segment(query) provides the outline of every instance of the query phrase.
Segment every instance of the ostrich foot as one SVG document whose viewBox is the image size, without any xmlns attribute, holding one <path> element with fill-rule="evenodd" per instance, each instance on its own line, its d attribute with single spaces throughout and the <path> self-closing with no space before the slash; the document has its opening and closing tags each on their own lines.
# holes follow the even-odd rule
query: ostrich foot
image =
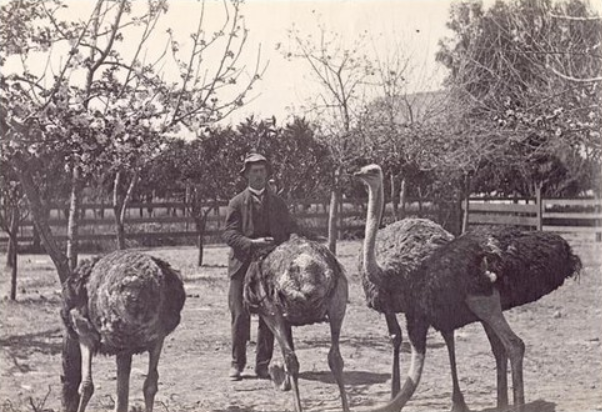
<svg viewBox="0 0 602 412">
<path fill-rule="evenodd" d="M 291 389 L 290 377 L 282 365 L 275 363 L 269 366 L 269 372 L 271 379 L 273 383 L 276 388 L 282 391 L 290 391 Z"/>
</svg>

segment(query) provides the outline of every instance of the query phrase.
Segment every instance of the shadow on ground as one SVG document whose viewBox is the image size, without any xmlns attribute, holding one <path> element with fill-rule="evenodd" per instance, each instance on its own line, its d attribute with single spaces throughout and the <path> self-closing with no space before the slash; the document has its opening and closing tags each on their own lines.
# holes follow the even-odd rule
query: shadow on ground
<svg viewBox="0 0 602 412">
<path fill-rule="evenodd" d="M 526 403 L 524 406 L 523 412 L 556 412 L 556 404 L 552 402 L 545 401 L 545 400 L 540 399 L 532 402 Z M 517 410 L 514 407 L 510 406 L 504 409 L 492 408 L 486 408 L 478 412 L 509 412 Z"/>
<path fill-rule="evenodd" d="M 351 371 L 343 373 L 344 377 L 345 385 L 349 385 L 353 386 L 358 385 L 369 385 L 383 383 L 389 379 L 390 375 L 386 373 L 376 373 L 364 371 Z M 329 384 L 335 384 L 334 376 L 330 371 L 323 371 L 315 372 L 307 371 L 299 373 L 299 378 L 302 379 L 312 381 L 317 381 Z"/>
<path fill-rule="evenodd" d="M 61 337 L 62 339 L 62 332 L 61 328 L 55 328 L 39 332 L 20 335 L 15 335 L 4 338 L 0 338 L 0 347 L 7 347 L 16 357 L 21 357 L 25 356 L 33 351 L 44 354 L 53 355 L 60 353 L 62 348 Z"/>
<path fill-rule="evenodd" d="M 32 353 L 40 353 L 46 355 L 55 355 L 61 352 L 62 348 L 62 332 L 61 328 L 55 328 L 44 331 L 20 335 L 11 336 L 4 338 L 0 338 L 0 348 L 6 348 L 7 357 L 11 359 L 13 365 L 7 372 L 11 373 L 14 369 L 21 373 L 26 373 L 36 369 L 30 365 L 30 357 Z"/>
</svg>

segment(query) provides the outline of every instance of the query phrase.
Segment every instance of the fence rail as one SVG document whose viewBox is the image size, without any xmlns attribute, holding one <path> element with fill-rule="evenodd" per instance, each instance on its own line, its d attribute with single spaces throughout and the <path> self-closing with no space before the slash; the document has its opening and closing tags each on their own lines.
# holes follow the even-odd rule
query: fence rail
<svg viewBox="0 0 602 412">
<path fill-rule="evenodd" d="M 501 224 L 537 228 L 546 231 L 566 233 L 590 233 L 595 235 L 598 241 L 602 234 L 602 199 L 538 199 L 521 199 L 519 204 L 514 198 L 500 199 L 486 199 L 474 198 L 469 200 L 468 221 L 468 226 Z M 464 211 L 466 205 L 462 204 L 462 208 Z"/>
<path fill-rule="evenodd" d="M 592 233 L 599 239 L 602 234 L 602 199 L 542 199 L 537 203 L 537 199 L 515 198 L 481 198 L 470 198 L 468 214 L 468 227 L 479 225 L 513 225 L 557 232 Z M 190 214 L 190 205 L 183 202 L 163 201 L 148 203 L 133 203 L 128 205 L 125 221 L 126 229 L 126 239 L 194 239 L 198 236 L 194 219 Z M 84 241 L 105 241 L 115 239 L 115 223 L 111 205 L 106 203 L 91 203 L 81 205 L 82 217 L 79 221 L 80 229 L 78 239 Z M 328 209 L 328 199 L 319 198 L 298 200 L 289 202 L 293 214 L 303 224 L 317 233 L 325 234 L 327 229 Z M 342 233 L 359 235 L 364 227 L 365 209 L 365 199 L 345 199 L 340 208 L 338 227 Z M 217 240 L 223 229 L 227 202 L 218 202 L 207 207 L 216 209 L 207 215 L 207 224 L 204 236 Z M 49 223 L 58 240 L 65 240 L 67 223 L 63 205 L 55 205 L 49 212 Z M 408 215 L 419 215 L 432 217 L 435 202 L 431 199 L 409 199 L 404 209 Z M 33 223 L 30 219 L 21 223 L 19 237 L 19 242 L 30 242 L 34 240 Z M 6 234 L 0 234 L 0 244 L 7 241 Z M 392 216 L 392 210 L 386 209 L 387 216 Z M 98 213 L 108 209 L 109 213 Z M 466 207 L 462 202 L 462 210 Z"/>
<path fill-rule="evenodd" d="M 191 205 L 184 202 L 168 201 L 128 204 L 124 221 L 126 229 L 125 238 L 130 240 L 145 239 L 193 239 L 198 237 L 194 218 L 191 214 Z M 91 242 L 112 240 L 116 238 L 115 219 L 111 203 L 84 203 L 80 207 L 80 212 L 78 240 Z M 328 208 L 328 199 L 317 198 L 288 201 L 290 208 L 297 219 L 308 224 L 309 228 L 319 233 L 323 233 L 327 230 Z M 366 200 L 347 200 L 340 205 L 339 214 L 339 228 L 343 231 L 359 231 L 364 227 L 353 220 L 366 214 L 360 205 Z M 203 234 L 209 239 L 217 240 L 223 229 L 225 219 L 227 202 L 221 201 L 206 206 L 203 210 L 213 209 L 206 217 L 206 229 Z M 49 209 L 48 222 L 56 239 L 61 242 L 67 240 L 67 205 L 52 205 Z M 19 242 L 34 242 L 34 222 L 29 218 L 20 223 Z M 0 232 L 0 243 L 7 243 L 7 235 Z"/>
</svg>

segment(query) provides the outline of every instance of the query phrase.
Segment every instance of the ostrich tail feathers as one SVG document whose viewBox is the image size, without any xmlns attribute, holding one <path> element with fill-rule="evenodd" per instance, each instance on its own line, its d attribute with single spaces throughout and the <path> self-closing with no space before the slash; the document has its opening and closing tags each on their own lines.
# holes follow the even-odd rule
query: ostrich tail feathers
<svg viewBox="0 0 602 412">
<path fill-rule="evenodd" d="M 496 266 L 500 265 L 493 270 L 500 276 L 496 283 L 501 295 L 503 308 L 507 309 L 535 301 L 555 290 L 562 285 L 567 278 L 577 277 L 581 271 L 582 265 L 580 258 L 573 252 L 568 242 L 558 235 L 546 232 L 533 232 L 503 229 L 491 233 L 490 235 L 501 250 Z"/>
</svg>

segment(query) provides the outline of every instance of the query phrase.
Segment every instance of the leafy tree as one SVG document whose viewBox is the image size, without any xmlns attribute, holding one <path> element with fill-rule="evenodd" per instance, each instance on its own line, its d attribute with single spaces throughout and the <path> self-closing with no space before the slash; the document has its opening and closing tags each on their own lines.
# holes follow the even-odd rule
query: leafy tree
<svg viewBox="0 0 602 412">
<path fill-rule="evenodd" d="M 274 174 L 279 193 L 288 199 L 302 199 L 326 195 L 333 167 L 333 163 L 327 145 L 316 136 L 315 129 L 305 118 L 295 117 L 280 130 L 276 143 L 277 151 L 272 157 L 273 161 Z"/>
</svg>

